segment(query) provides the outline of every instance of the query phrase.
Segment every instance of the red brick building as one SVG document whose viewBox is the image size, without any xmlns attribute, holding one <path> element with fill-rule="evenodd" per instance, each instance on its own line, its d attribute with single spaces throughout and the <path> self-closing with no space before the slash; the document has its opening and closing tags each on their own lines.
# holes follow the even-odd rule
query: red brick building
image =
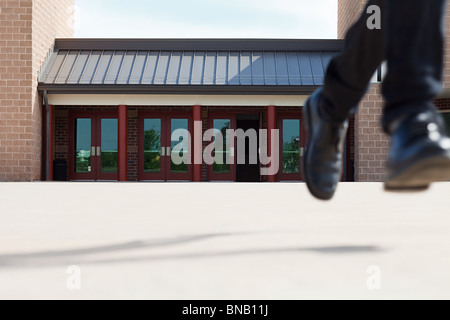
<svg viewBox="0 0 450 320">
<path fill-rule="evenodd" d="M 300 162 L 305 141 L 301 116 L 301 107 L 308 97 L 323 81 L 325 70 L 332 56 L 341 50 L 342 42 L 337 40 L 198 40 L 145 40 L 65 39 L 56 41 L 53 53 L 42 70 L 38 88 L 50 110 L 48 122 L 53 125 L 49 137 L 52 159 L 66 161 L 70 180 L 100 180 L 141 181 L 145 180 L 242 181 L 263 181 L 302 180 Z M 279 168 L 277 175 L 264 176 L 261 172 L 264 163 L 244 164 L 230 163 L 225 165 L 200 163 L 178 166 L 174 164 L 172 150 L 177 144 L 170 138 L 176 129 L 188 129 L 193 141 L 205 149 L 211 141 L 203 139 L 207 130 L 212 128 L 220 130 L 233 129 L 255 129 L 257 142 L 267 134 L 260 130 L 280 129 Z M 223 150 L 236 162 L 238 146 Z M 261 146 L 246 152 L 260 155 Z M 195 122 L 199 123 L 202 130 L 194 131 Z M 108 143 L 110 134 L 115 140 Z"/>
<path fill-rule="evenodd" d="M 301 111 L 308 96 L 322 83 L 327 64 L 333 55 L 341 50 L 341 40 L 245 40 L 109 39 L 73 39 L 73 1 L 67 0 L 1 0 L 0 47 L 0 181 L 74 180 L 165 181 L 269 181 L 302 180 L 300 163 L 305 141 Z M 381 131 L 379 120 L 383 106 L 379 84 L 374 83 L 352 122 L 347 139 L 343 180 L 355 181 L 382 181 L 389 141 Z M 277 175 L 263 175 L 262 171 L 266 166 L 258 160 L 255 164 L 194 164 L 194 157 L 200 157 L 211 141 L 203 138 L 208 129 L 255 129 L 257 141 L 274 140 L 265 131 L 279 130 L 279 163 Z M 339 5 L 339 39 L 360 13 L 366 1 L 340 0 Z M 176 164 L 173 159 L 173 150 L 178 141 L 172 141 L 171 136 L 176 129 L 187 129 L 190 135 L 191 162 Z M 450 109 L 448 89 L 436 103 L 445 112 Z M 237 158 L 234 146 L 225 146 L 224 157 Z M 446 71 L 445 88 L 450 87 L 450 78 Z M 245 156 L 248 161 L 251 151 L 247 146 Z M 255 153 L 261 154 L 261 145 L 257 146 Z M 194 141 L 203 147 L 194 149 Z"/>
</svg>

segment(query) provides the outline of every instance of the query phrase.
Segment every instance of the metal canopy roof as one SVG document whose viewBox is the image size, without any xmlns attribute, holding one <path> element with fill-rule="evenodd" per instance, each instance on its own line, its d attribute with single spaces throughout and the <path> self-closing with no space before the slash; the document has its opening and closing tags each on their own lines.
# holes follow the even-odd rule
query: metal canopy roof
<svg viewBox="0 0 450 320">
<path fill-rule="evenodd" d="M 54 51 L 51 55 L 39 78 L 39 89 L 60 92 L 150 92 L 178 93 L 199 92 L 228 92 L 251 93 L 257 91 L 261 93 L 296 93 L 307 91 L 311 92 L 314 88 L 323 84 L 325 70 L 330 60 L 341 48 L 341 41 L 331 40 L 253 40 L 249 39 L 231 40 L 191 40 L 187 39 L 171 40 L 139 40 L 65 39 L 56 41 Z"/>
</svg>

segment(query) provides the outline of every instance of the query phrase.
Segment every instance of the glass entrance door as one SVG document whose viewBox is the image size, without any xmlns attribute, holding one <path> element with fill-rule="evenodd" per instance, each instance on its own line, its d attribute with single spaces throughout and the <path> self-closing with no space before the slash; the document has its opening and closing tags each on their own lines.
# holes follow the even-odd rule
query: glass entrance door
<svg viewBox="0 0 450 320">
<path fill-rule="evenodd" d="M 99 133 L 97 141 L 96 155 L 97 167 L 97 180 L 117 180 L 118 166 L 118 118 L 99 118 L 96 123 Z"/>
<path fill-rule="evenodd" d="M 280 129 L 280 159 L 279 180 L 303 180 L 301 172 L 301 158 L 303 157 L 304 145 L 304 137 L 300 115 L 294 114 L 289 114 L 285 115 L 280 115 L 279 127 Z"/>
<path fill-rule="evenodd" d="M 164 146 L 162 126 L 163 121 L 162 117 L 155 116 L 142 119 L 141 139 L 142 139 L 141 145 L 142 149 L 141 153 L 142 157 L 141 162 L 141 180 L 165 180 L 165 163 L 164 159 L 166 150 Z"/>
<path fill-rule="evenodd" d="M 115 115 L 73 114 L 70 120 L 70 128 L 71 136 L 69 158 L 70 156 L 69 167 L 71 180 L 86 180 L 90 181 L 107 180 L 117 180 L 118 162 L 118 123 Z"/>
<path fill-rule="evenodd" d="M 164 114 L 146 113 L 141 116 L 140 131 L 141 142 L 140 143 L 140 180 L 165 181 L 188 181 L 192 180 L 191 152 L 191 141 L 190 137 L 191 131 L 191 119 L 189 115 L 185 114 Z"/>
<path fill-rule="evenodd" d="M 74 127 L 73 131 L 74 133 L 74 144 L 72 160 L 73 164 L 70 177 L 72 179 L 95 180 L 96 164 L 94 160 L 95 148 L 95 143 L 93 143 L 93 136 L 95 136 L 95 132 L 93 131 L 92 118 L 76 118 L 72 120 Z"/>
<path fill-rule="evenodd" d="M 168 138 L 166 141 L 166 145 L 170 147 L 166 149 L 167 173 L 166 180 L 191 180 L 191 145 L 191 141 L 189 132 L 193 132 L 190 129 L 190 121 L 188 117 L 179 116 L 181 117 L 167 119 Z"/>
<path fill-rule="evenodd" d="M 233 114 L 211 114 L 209 128 L 215 129 L 215 133 L 211 140 L 214 144 L 214 148 L 212 155 L 214 158 L 214 163 L 208 166 L 208 179 L 211 181 L 236 181 L 235 144 L 235 137 L 227 136 L 227 130 L 231 129 L 236 130 L 236 116 Z"/>
</svg>

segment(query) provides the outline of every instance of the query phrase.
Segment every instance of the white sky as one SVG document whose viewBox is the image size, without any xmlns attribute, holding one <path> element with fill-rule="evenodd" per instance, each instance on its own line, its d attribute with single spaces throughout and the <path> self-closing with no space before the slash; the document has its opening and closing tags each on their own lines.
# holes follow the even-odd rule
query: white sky
<svg viewBox="0 0 450 320">
<path fill-rule="evenodd" d="M 337 35 L 337 0 L 75 0 L 75 37 L 82 38 L 276 38 L 335 39 Z"/>
</svg>

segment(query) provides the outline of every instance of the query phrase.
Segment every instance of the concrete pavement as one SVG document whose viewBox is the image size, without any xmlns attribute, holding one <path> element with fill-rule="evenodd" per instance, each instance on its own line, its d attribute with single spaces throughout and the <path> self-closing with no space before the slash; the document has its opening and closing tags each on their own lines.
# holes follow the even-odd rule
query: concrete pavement
<svg viewBox="0 0 450 320">
<path fill-rule="evenodd" d="M 428 191 L 415 193 L 385 193 L 380 183 L 341 183 L 333 201 L 323 202 L 313 199 L 301 183 L 251 184 L 207 183 L 56 183 L 0 183 L 0 299 L 221 299 L 226 300 L 255 299 L 450 299 L 450 183 L 436 183 Z"/>
</svg>

